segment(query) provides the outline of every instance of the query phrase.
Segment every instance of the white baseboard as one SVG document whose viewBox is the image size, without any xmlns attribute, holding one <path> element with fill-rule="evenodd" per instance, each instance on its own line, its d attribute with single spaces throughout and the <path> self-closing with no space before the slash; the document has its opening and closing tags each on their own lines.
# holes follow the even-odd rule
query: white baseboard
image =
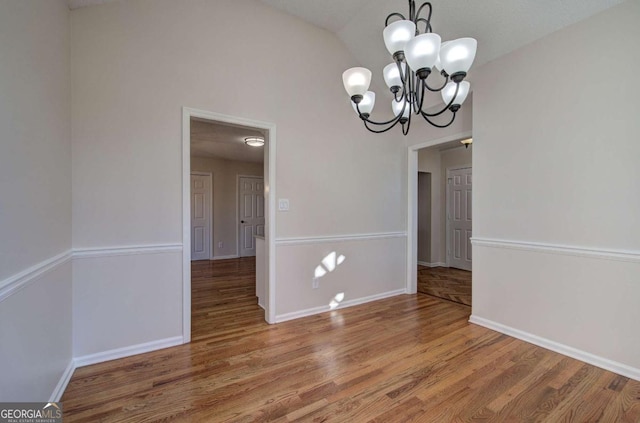
<svg viewBox="0 0 640 423">
<path fill-rule="evenodd" d="M 87 355 L 78 357 L 74 359 L 75 368 L 104 362 L 112 360 L 131 356 L 183 344 L 183 336 L 177 336 L 135 345 L 125 347 Z"/>
<path fill-rule="evenodd" d="M 343 301 L 338 307 L 333 310 L 346 308 L 382 299 L 404 294 L 406 293 L 405 288 L 396 290 L 350 300 Z M 307 309 L 275 316 L 275 323 L 280 323 L 286 321 L 300 318 L 322 313 L 327 312 L 333 309 L 328 305 Z"/>
<path fill-rule="evenodd" d="M 215 256 L 210 259 L 213 260 L 222 260 L 231 259 L 235 259 L 239 258 L 239 255 L 228 255 L 226 256 Z"/>
<path fill-rule="evenodd" d="M 611 360 L 562 344 L 499 323 L 473 315 L 471 315 L 469 321 L 470 322 L 496 331 L 544 348 L 570 357 L 635 380 L 640 381 L 640 369 L 636 368 Z"/>
<path fill-rule="evenodd" d="M 72 359 L 63 373 L 59 381 L 50 397 L 49 402 L 59 402 L 74 372 L 76 367 L 75 365 L 75 361 Z"/>
<path fill-rule="evenodd" d="M 419 265 L 433 268 L 434 267 L 448 267 L 446 263 L 441 262 L 437 262 L 431 263 L 422 261 L 418 261 L 417 264 Z"/>
</svg>

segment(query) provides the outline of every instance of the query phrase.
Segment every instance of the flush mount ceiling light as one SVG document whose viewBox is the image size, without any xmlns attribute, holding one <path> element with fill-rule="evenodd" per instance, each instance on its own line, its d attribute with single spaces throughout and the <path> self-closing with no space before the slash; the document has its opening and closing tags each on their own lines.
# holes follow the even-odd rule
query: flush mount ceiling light
<svg viewBox="0 0 640 423">
<path fill-rule="evenodd" d="M 245 144 L 252 147 L 262 147 L 265 143 L 264 138 L 262 137 L 248 137 L 244 139 Z"/>
<path fill-rule="evenodd" d="M 469 148 L 467 147 L 472 144 L 473 141 L 472 138 L 468 138 L 460 141 L 465 147 L 465 148 Z"/>
<path fill-rule="evenodd" d="M 369 119 L 375 103 L 375 93 L 368 90 L 371 80 L 371 70 L 357 66 L 342 73 L 344 86 L 351 99 L 353 108 L 369 131 L 377 133 L 385 132 L 400 123 L 405 136 L 409 131 L 412 114 L 420 115 L 430 124 L 441 129 L 452 124 L 457 112 L 469 93 L 470 83 L 464 80 L 474 60 L 478 42 L 472 38 L 463 38 L 442 42 L 440 36 L 432 32 L 431 22 L 432 8 L 431 3 L 425 2 L 416 11 L 415 0 L 409 0 L 409 19 L 399 13 L 392 13 L 386 18 L 383 36 L 385 44 L 394 61 L 383 69 L 384 80 L 394 97 L 391 104 L 394 118 L 388 121 L 376 122 Z M 426 91 L 439 92 L 445 105 L 442 109 L 428 114 L 423 108 Z M 444 81 L 439 87 L 431 87 L 426 80 L 434 68 L 444 77 Z M 437 122 L 432 119 L 444 114 L 448 110 L 451 115 L 449 122 Z"/>
</svg>

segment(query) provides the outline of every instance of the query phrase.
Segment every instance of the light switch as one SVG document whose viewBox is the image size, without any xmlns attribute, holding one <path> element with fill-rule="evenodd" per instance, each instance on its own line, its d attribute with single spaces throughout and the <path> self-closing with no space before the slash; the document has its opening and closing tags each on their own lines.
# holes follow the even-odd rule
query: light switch
<svg viewBox="0 0 640 423">
<path fill-rule="evenodd" d="M 289 200 L 287 199 L 279 199 L 278 203 L 278 207 L 279 211 L 288 211 L 289 209 Z"/>
</svg>

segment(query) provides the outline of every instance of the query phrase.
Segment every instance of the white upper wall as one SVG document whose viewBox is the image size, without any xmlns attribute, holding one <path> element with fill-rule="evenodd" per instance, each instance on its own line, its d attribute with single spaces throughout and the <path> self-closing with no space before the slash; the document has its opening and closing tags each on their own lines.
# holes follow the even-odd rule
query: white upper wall
<svg viewBox="0 0 640 423">
<path fill-rule="evenodd" d="M 69 27 L 68 10 L 63 0 L 3 1 L 0 18 L 0 160 L 0 281 L 37 263 L 68 250 L 71 244 L 71 178 L 69 48 Z"/>
<path fill-rule="evenodd" d="M 253 0 L 226 2 L 172 0 L 141 1 L 133 0 L 74 10 L 72 14 L 73 42 L 74 247 L 179 242 L 181 238 L 181 106 L 188 106 L 277 124 L 277 196 L 291 199 L 291 211 L 277 216 L 277 236 L 323 235 L 403 230 L 405 217 L 398 205 L 402 203 L 402 140 L 367 133 L 353 112 L 341 83 L 341 72 L 355 63 L 336 36 Z"/>
<path fill-rule="evenodd" d="M 640 51 L 636 45 L 640 37 L 639 15 L 640 1 L 632 0 L 554 34 L 482 67 L 475 72 L 474 113 L 474 165 L 482 169 L 479 181 L 482 195 L 475 196 L 475 212 L 483 218 L 474 224 L 474 236 L 553 243 L 611 249 L 640 250 L 640 198 L 638 194 L 640 143 L 636 141 L 640 132 L 640 85 L 634 83 L 640 63 Z"/>
<path fill-rule="evenodd" d="M 0 401 L 49 401 L 72 359 L 71 282 L 71 263 L 59 261 L 43 270 L 42 263 L 56 257 L 67 257 L 71 246 L 71 158 L 70 125 L 69 14 L 65 0 L 35 0 L 23 1 L 1 0 L 0 5 L 0 372 Z M 12 276 L 34 267 L 40 272 L 15 280 Z"/>
</svg>

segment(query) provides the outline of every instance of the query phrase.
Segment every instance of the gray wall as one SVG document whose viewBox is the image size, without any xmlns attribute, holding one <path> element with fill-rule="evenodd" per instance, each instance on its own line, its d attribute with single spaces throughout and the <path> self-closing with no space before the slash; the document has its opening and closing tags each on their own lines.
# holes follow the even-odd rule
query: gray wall
<svg viewBox="0 0 640 423">
<path fill-rule="evenodd" d="M 48 401 L 71 360 L 71 265 L 70 261 L 71 235 L 71 176 L 70 109 L 69 30 L 68 9 L 65 0 L 32 0 L 28 1 L 0 1 L 0 129 L 0 375 L 0 401 Z"/>
<path fill-rule="evenodd" d="M 473 316 L 530 334 L 635 368 L 635 377 L 640 377 L 640 338 L 636 335 L 640 318 L 640 232 L 639 157 L 640 111 L 638 104 L 640 85 L 636 83 L 640 59 L 638 44 L 640 37 L 640 0 L 631 0 L 546 37 L 482 67 L 475 74 L 473 130 L 474 205 L 474 237 L 479 239 L 474 248 L 473 273 Z"/>
</svg>

